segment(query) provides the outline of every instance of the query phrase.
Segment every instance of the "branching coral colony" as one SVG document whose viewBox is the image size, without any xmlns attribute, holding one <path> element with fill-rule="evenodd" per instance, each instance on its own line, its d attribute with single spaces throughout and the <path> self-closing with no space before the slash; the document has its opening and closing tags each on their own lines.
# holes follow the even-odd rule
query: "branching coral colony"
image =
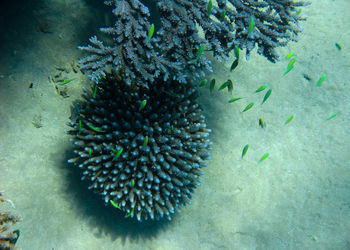
<svg viewBox="0 0 350 250">
<path fill-rule="evenodd" d="M 95 36 L 90 38 L 91 45 L 79 47 L 91 54 L 80 60 L 81 68 L 87 71 L 94 84 L 93 90 L 85 90 L 83 96 L 85 100 L 79 103 L 74 110 L 78 110 L 68 125 L 74 128 L 70 132 L 77 156 L 69 161 L 76 164 L 84 170 L 82 177 L 91 183 L 90 187 L 103 196 L 106 204 L 110 203 L 125 212 L 127 217 L 135 217 L 139 220 L 168 218 L 186 204 L 190 203 L 195 187 L 200 184 L 199 177 L 202 173 L 200 169 L 206 166 L 205 160 L 209 158 L 211 143 L 208 138 L 210 130 L 206 128 L 205 119 L 196 100 L 198 95 L 190 80 L 203 76 L 206 70 L 211 70 L 211 62 L 202 51 L 211 51 L 218 60 L 226 60 L 233 49 L 245 49 L 247 57 L 256 45 L 258 52 L 274 63 L 278 58 L 275 48 L 286 45 L 289 40 L 296 41 L 296 36 L 302 29 L 297 22 L 303 19 L 299 16 L 301 8 L 309 3 L 286 0 L 226 0 L 217 0 L 214 7 L 212 0 L 206 1 L 162 0 L 156 1 L 159 21 L 157 27 L 149 21 L 150 13 L 146 5 L 138 0 L 111 0 L 104 3 L 112 7 L 116 20 L 113 27 L 100 29 L 113 37 L 113 45 L 107 46 Z M 203 37 L 198 29 L 202 29 Z"/>
<path fill-rule="evenodd" d="M 202 45 L 220 60 L 228 58 L 228 54 L 236 46 L 247 51 L 247 56 L 256 45 L 258 52 L 274 62 L 279 58 L 274 48 L 286 45 L 289 40 L 296 40 L 296 36 L 302 29 L 298 22 L 301 18 L 298 12 L 299 7 L 309 4 L 308 2 L 298 2 L 287 0 L 266 0 L 262 1 L 256 0 L 217 0 L 217 7 L 212 6 L 211 1 L 195 0 L 190 1 L 178 0 L 161 0 L 157 2 L 161 26 L 156 28 L 156 34 L 151 40 L 147 39 L 151 24 L 148 19 L 150 15 L 148 8 L 141 2 L 137 0 L 115 0 L 105 1 L 106 5 L 114 6 L 113 13 L 116 17 L 115 27 L 101 28 L 102 32 L 109 34 L 113 37 L 114 42 L 113 46 L 104 46 L 103 42 L 98 40 L 96 36 L 89 39 L 93 46 L 79 47 L 91 53 L 91 55 L 81 60 L 82 68 L 89 72 L 92 80 L 96 81 L 105 74 L 106 67 L 110 66 L 117 71 L 122 70 L 125 80 L 129 85 L 133 81 L 147 86 L 163 73 L 164 80 L 171 76 L 185 83 L 187 74 L 196 77 L 204 74 L 204 69 L 211 70 L 211 62 L 203 55 L 194 63 L 197 53 Z M 249 27 L 252 20 L 254 20 L 254 30 L 249 33 Z M 204 35 L 203 39 L 200 35 L 196 25 L 202 28 Z"/>
<path fill-rule="evenodd" d="M 19 236 L 19 230 L 16 230 L 11 232 L 7 232 L 9 224 L 14 224 L 20 220 L 19 217 L 11 215 L 12 214 L 0 212 L 0 249 L 14 249 Z M 14 209 L 14 205 L 11 200 L 5 198 L 1 192 L 0 193 L 0 203 L 4 202 L 8 202 Z"/>
</svg>

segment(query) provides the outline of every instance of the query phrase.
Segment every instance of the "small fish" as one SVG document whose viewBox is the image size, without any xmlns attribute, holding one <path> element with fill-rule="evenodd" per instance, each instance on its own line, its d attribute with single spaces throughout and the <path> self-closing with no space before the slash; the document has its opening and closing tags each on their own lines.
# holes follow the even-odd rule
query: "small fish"
<svg viewBox="0 0 350 250">
<path fill-rule="evenodd" d="M 114 159 L 118 159 L 123 151 L 123 148 L 122 148 L 118 151 L 114 149 L 111 150 L 115 153 L 116 153 L 116 156 L 115 154 Z"/>
<path fill-rule="evenodd" d="M 304 73 L 303 76 L 306 80 L 311 81 L 312 79 L 308 74 Z"/>
<path fill-rule="evenodd" d="M 152 24 L 148 33 L 148 38 L 147 42 L 149 42 L 152 37 L 154 33 L 154 24 Z"/>
<path fill-rule="evenodd" d="M 103 80 L 104 76 L 101 74 L 99 74 L 97 81 L 97 83 L 99 83 Z"/>
<path fill-rule="evenodd" d="M 93 91 L 93 98 L 95 98 L 97 93 L 97 84 L 95 84 Z"/>
<path fill-rule="evenodd" d="M 269 153 L 265 153 L 267 154 L 264 154 L 258 162 L 258 164 L 265 160 L 265 159 L 269 157 Z"/>
<path fill-rule="evenodd" d="M 209 88 L 211 94 L 213 90 L 215 85 L 215 79 L 212 79 L 210 83 L 210 87 Z"/>
<path fill-rule="evenodd" d="M 212 7 L 212 0 L 209 0 L 207 8 L 207 10 L 209 17 L 211 15 Z"/>
<path fill-rule="evenodd" d="M 79 120 L 79 134 L 81 132 L 82 126 L 82 122 L 83 121 Z"/>
<path fill-rule="evenodd" d="M 227 80 L 226 82 L 225 82 L 219 87 L 218 91 L 220 91 L 227 87 L 228 87 L 229 83 Z"/>
<path fill-rule="evenodd" d="M 204 50 L 204 45 L 201 45 L 197 53 L 196 59 L 194 60 L 194 64 L 196 64 Z"/>
<path fill-rule="evenodd" d="M 292 121 L 294 117 L 293 115 L 291 116 L 285 121 L 284 125 L 286 125 Z"/>
<path fill-rule="evenodd" d="M 264 85 L 260 87 L 254 92 L 256 93 L 260 92 L 266 89 L 267 87 L 267 85 Z"/>
<path fill-rule="evenodd" d="M 243 160 L 243 158 L 246 154 L 248 150 L 249 146 L 248 144 L 246 145 L 245 145 L 242 151 L 241 159 L 242 158 Z"/>
<path fill-rule="evenodd" d="M 199 85 L 201 87 L 205 86 L 207 84 L 207 80 L 203 80 Z"/>
<path fill-rule="evenodd" d="M 126 215 L 125 214 L 125 218 L 127 218 L 132 215 L 133 211 L 133 210 L 132 208 L 131 212 Z"/>
<path fill-rule="evenodd" d="M 104 131 L 93 126 L 88 124 L 88 127 L 94 131 L 97 132 L 104 132 Z"/>
<path fill-rule="evenodd" d="M 112 200 L 110 200 L 110 203 L 115 207 L 119 209 L 122 209 Z"/>
<path fill-rule="evenodd" d="M 292 58 L 295 54 L 295 52 L 292 52 L 286 56 L 285 59 L 288 60 Z"/>
<path fill-rule="evenodd" d="M 259 126 L 264 129 L 266 126 L 266 125 L 265 121 L 261 118 L 259 118 Z"/>
<path fill-rule="evenodd" d="M 162 91 L 170 96 L 179 98 L 180 96 L 181 95 L 168 91 L 164 90 Z"/>
<path fill-rule="evenodd" d="M 301 14 L 302 10 L 301 7 L 296 13 L 297 17 L 298 16 Z"/>
<path fill-rule="evenodd" d="M 133 178 L 131 181 L 131 187 L 134 188 L 135 184 L 135 180 Z"/>
<path fill-rule="evenodd" d="M 238 97 L 231 99 L 227 102 L 232 103 L 241 99 L 243 99 L 241 97 Z"/>
<path fill-rule="evenodd" d="M 338 114 L 333 114 L 333 115 L 327 118 L 326 120 L 330 120 L 336 117 L 337 115 Z"/>
<path fill-rule="evenodd" d="M 294 65 L 296 59 L 294 57 L 289 63 L 286 70 L 283 75 L 284 76 L 288 73 L 293 69 Z"/>
<path fill-rule="evenodd" d="M 89 158 L 91 158 L 92 153 L 92 149 L 90 147 L 88 151 L 89 155 Z"/>
<path fill-rule="evenodd" d="M 118 205 L 113 202 L 115 201 L 110 200 L 110 201 L 113 206 L 114 207 L 120 209 L 121 209 Z"/>
<path fill-rule="evenodd" d="M 149 136 L 146 136 L 144 142 L 143 146 L 146 147 L 148 143 L 149 138 L 147 137 Z"/>
<path fill-rule="evenodd" d="M 174 126 L 172 124 L 171 126 L 171 130 L 173 133 L 174 129 Z"/>
<path fill-rule="evenodd" d="M 269 89 L 266 93 L 261 104 L 262 104 L 268 99 L 272 92 L 272 89 Z"/>
<path fill-rule="evenodd" d="M 224 10 L 221 15 L 221 21 L 224 21 L 226 16 L 226 10 Z"/>
<path fill-rule="evenodd" d="M 31 82 L 29 86 L 29 88 L 33 88 L 33 83 Z"/>
<path fill-rule="evenodd" d="M 233 88 L 233 84 L 232 80 L 229 79 L 227 80 L 228 84 L 227 88 L 228 86 L 228 92 L 232 94 Z"/>
<path fill-rule="evenodd" d="M 241 111 L 241 113 L 245 112 L 252 108 L 254 104 L 255 103 L 251 103 L 247 105 L 243 111 Z"/>
<path fill-rule="evenodd" d="M 237 57 L 232 64 L 230 68 L 230 71 L 233 71 L 238 65 L 238 63 L 239 61 Z"/>
<path fill-rule="evenodd" d="M 340 51 L 342 50 L 342 46 L 338 43 L 335 43 L 336 48 Z"/>
<path fill-rule="evenodd" d="M 237 60 L 238 58 L 239 60 L 240 55 L 239 51 L 239 47 L 237 46 L 235 46 L 234 50 L 234 54 Z"/>
<path fill-rule="evenodd" d="M 144 109 L 147 103 L 147 100 L 143 100 L 140 105 L 139 110 L 140 111 Z"/>
<path fill-rule="evenodd" d="M 247 37 L 248 39 L 251 34 L 255 26 L 255 21 L 253 17 L 250 22 L 248 32 Z"/>
<path fill-rule="evenodd" d="M 318 81 L 315 86 L 316 87 L 320 86 L 322 84 L 326 77 L 326 75 L 323 75 Z"/>
<path fill-rule="evenodd" d="M 74 78 L 72 79 L 66 80 L 62 82 L 57 83 L 60 85 L 65 85 L 74 80 Z"/>
</svg>

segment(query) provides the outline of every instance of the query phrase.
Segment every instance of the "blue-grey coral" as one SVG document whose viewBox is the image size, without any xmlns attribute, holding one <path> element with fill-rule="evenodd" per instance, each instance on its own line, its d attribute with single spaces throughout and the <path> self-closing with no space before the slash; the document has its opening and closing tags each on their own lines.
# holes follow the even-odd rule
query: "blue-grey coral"
<svg viewBox="0 0 350 250">
<path fill-rule="evenodd" d="M 139 220 L 168 218 L 191 200 L 192 194 L 200 182 L 199 177 L 202 173 L 201 168 L 207 165 L 205 161 L 209 156 L 211 145 L 209 138 L 210 129 L 206 128 L 205 119 L 197 102 L 198 91 L 189 84 L 182 85 L 173 80 L 164 81 L 159 79 L 147 88 L 140 88 L 136 92 L 118 76 L 108 74 L 98 85 L 98 89 L 95 95 L 89 90 L 85 90 L 83 96 L 85 100 L 80 103 L 80 112 L 77 117 L 68 124 L 73 128 L 69 133 L 73 135 L 72 140 L 75 146 L 76 157 L 68 161 L 76 164 L 83 169 L 83 178 L 88 180 L 91 188 L 103 196 L 106 203 L 112 201 L 124 211 Z"/>
<path fill-rule="evenodd" d="M 149 10 L 143 2 L 136 0 L 110 0 L 104 2 L 109 5 L 114 5 L 113 13 L 117 17 L 114 27 L 102 28 L 101 31 L 112 35 L 114 43 L 112 46 L 106 46 L 94 36 L 89 40 L 93 45 L 79 47 L 91 53 L 91 55 L 80 60 L 81 68 L 87 70 L 93 80 L 97 82 L 100 77 L 105 75 L 106 69 L 110 67 L 124 75 L 125 80 L 129 85 L 135 83 L 146 87 L 162 75 L 165 80 L 169 77 L 185 83 L 189 76 L 194 77 L 202 76 L 206 70 L 211 70 L 211 61 L 203 54 L 196 60 L 197 53 L 203 44 L 207 50 L 212 51 L 213 55 L 220 60 L 227 59 L 230 52 L 236 46 L 247 51 L 247 57 L 256 45 L 258 52 L 274 62 L 279 58 L 274 48 L 286 45 L 288 41 L 295 40 L 297 35 L 302 29 L 298 22 L 303 19 L 297 13 L 299 7 L 307 5 L 308 2 L 299 2 L 288 0 L 217 0 L 217 6 L 213 6 L 209 11 L 208 1 L 200 0 L 162 0 L 156 1 L 158 9 L 161 27 L 156 27 L 156 32 L 152 39 L 147 40 L 148 32 L 151 26 L 149 19 L 150 15 Z M 249 24 L 253 18 L 255 22 L 254 29 L 248 37 Z M 202 30 L 204 35 L 200 36 L 198 26 Z"/>
</svg>

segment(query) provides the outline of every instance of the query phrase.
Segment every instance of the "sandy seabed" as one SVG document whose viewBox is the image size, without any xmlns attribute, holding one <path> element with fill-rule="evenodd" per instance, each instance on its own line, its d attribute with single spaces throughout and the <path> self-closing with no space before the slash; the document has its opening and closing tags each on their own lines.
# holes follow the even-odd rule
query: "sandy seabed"
<svg viewBox="0 0 350 250">
<path fill-rule="evenodd" d="M 229 71 L 231 63 L 214 65 L 214 73 L 207 78 L 215 78 L 218 84 L 232 78 L 234 85 L 233 94 L 215 89 L 211 95 L 208 88 L 201 89 L 200 103 L 207 117 L 208 125 L 213 131 L 211 138 L 213 142 L 212 159 L 202 178 L 203 183 L 196 191 L 192 205 L 188 206 L 170 222 L 149 222 L 141 224 L 129 219 L 110 206 L 105 206 L 101 198 L 87 190 L 87 185 L 80 181 L 80 173 L 65 162 L 72 156 L 72 145 L 64 131 L 69 129 L 65 124 L 70 118 L 70 106 L 82 93 L 81 87 L 88 84 L 87 77 L 72 70 L 70 65 L 83 55 L 76 46 L 87 44 L 88 37 L 98 33 L 98 27 L 111 25 L 110 9 L 95 1 L 71 0 L 16 1 L 1 18 L 0 56 L 0 189 L 16 204 L 16 210 L 2 203 L 0 207 L 22 217 L 22 222 L 15 224 L 22 231 L 17 244 L 18 249 L 56 249 L 279 249 L 350 249 L 350 48 L 350 2 L 346 0 L 319 0 L 302 10 L 302 15 L 308 17 L 298 41 L 278 50 L 282 58 L 291 52 L 296 54 L 295 68 L 282 78 L 288 62 L 283 60 L 274 64 L 253 52 L 249 61 L 242 59 L 234 72 Z M 67 86 L 65 98 L 58 94 L 48 77 L 59 73 L 58 68 L 66 69 L 62 74 L 67 78 L 76 78 Z M 265 84 L 274 90 L 267 102 L 260 105 L 265 92 L 253 94 L 256 89 Z M 242 114 L 239 112 L 250 102 L 256 103 L 252 109 Z M 326 79 L 320 87 L 314 87 L 318 79 L 326 73 Z M 248 143 L 249 149 L 245 157 L 241 159 L 242 147 Z M 264 130 L 258 126 L 258 118 L 263 118 L 267 125 Z M 267 152 L 270 156 L 261 164 L 256 163 Z M 234 103 L 227 103 L 233 97 L 246 97 Z M 282 125 L 292 114 L 294 118 L 287 126 Z M 335 47 L 336 42 L 343 46 L 341 52 Z M 336 117 L 329 121 L 325 119 L 336 113 Z M 311 77 L 311 82 L 304 78 L 304 73 Z"/>
</svg>

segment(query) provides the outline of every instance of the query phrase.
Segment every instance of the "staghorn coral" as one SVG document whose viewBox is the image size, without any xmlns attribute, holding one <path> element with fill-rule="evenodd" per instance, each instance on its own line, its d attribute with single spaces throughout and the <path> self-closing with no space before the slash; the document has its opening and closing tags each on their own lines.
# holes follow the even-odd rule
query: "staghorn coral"
<svg viewBox="0 0 350 250">
<path fill-rule="evenodd" d="M 169 76 L 181 82 L 187 82 L 188 76 L 197 77 L 202 76 L 206 70 L 211 70 L 211 61 L 204 55 L 195 60 L 201 45 L 205 45 L 219 61 L 227 59 L 231 50 L 236 46 L 247 51 L 247 58 L 254 47 L 258 46 L 258 53 L 263 55 L 274 63 L 278 58 L 275 48 L 286 45 L 289 40 L 296 41 L 296 36 L 302 29 L 298 23 L 302 19 L 297 13 L 297 8 L 309 4 L 308 2 L 298 2 L 286 0 L 217 0 L 217 7 L 213 7 L 208 12 L 208 1 L 198 0 L 162 0 L 156 1 L 161 25 L 152 39 L 148 42 L 147 33 L 151 26 L 149 19 L 150 14 L 148 8 L 141 2 L 137 0 L 111 0 L 104 2 L 108 5 L 114 6 L 113 12 L 117 19 L 113 28 L 101 28 L 102 32 L 110 34 L 113 38 L 114 44 L 110 46 L 106 46 L 95 36 L 89 39 L 92 45 L 78 47 L 81 49 L 90 52 L 91 55 L 80 60 L 81 68 L 88 71 L 92 80 L 98 82 L 99 77 L 105 75 L 106 69 L 110 66 L 115 70 L 122 73 L 127 84 L 137 83 L 146 87 L 161 75 L 167 80 Z M 252 19 L 256 20 L 253 32 L 248 36 L 248 27 Z M 204 37 L 200 37 L 198 27 L 203 30 Z"/>
<path fill-rule="evenodd" d="M 159 219 L 163 217 L 171 219 L 171 214 L 180 211 L 181 207 L 190 202 L 194 189 L 200 184 L 199 177 L 202 173 L 201 168 L 207 165 L 204 160 L 208 158 L 211 144 L 208 138 L 210 130 L 206 128 L 205 119 L 196 100 L 199 94 L 190 84 L 182 85 L 173 80 L 169 81 L 157 80 L 148 88 L 141 88 L 135 91 L 128 86 L 124 80 L 115 75 L 107 75 L 98 85 L 98 90 L 94 98 L 91 91 L 85 90 L 83 96 L 85 101 L 80 104 L 80 113 L 76 120 L 67 124 L 73 128 L 68 132 L 74 136 L 72 140 L 75 146 L 74 153 L 78 155 L 68 162 L 76 164 L 84 170 L 82 179 L 86 179 L 91 183 L 90 187 L 103 196 L 106 203 L 113 201 L 124 211 L 140 221 L 146 219 Z"/>
<path fill-rule="evenodd" d="M 310 2 L 285 0 L 240 0 L 217 0 L 220 14 L 221 13 L 226 10 L 226 16 L 230 22 L 235 24 L 235 28 L 234 41 L 237 46 L 242 49 L 246 49 L 247 58 L 256 45 L 258 48 L 258 53 L 261 54 L 271 61 L 275 63 L 278 58 L 278 53 L 274 50 L 278 47 L 283 47 L 290 41 L 296 41 L 297 39 L 296 35 L 303 30 L 302 29 L 298 22 L 305 19 L 301 17 L 297 13 L 299 8 L 310 4 Z M 248 38 L 248 27 L 253 18 L 255 22 L 254 30 Z"/>
<path fill-rule="evenodd" d="M 96 36 L 90 38 L 91 45 L 85 47 L 81 45 L 80 49 L 90 52 L 92 55 L 82 59 L 78 62 L 82 64 L 81 69 L 90 71 L 90 75 L 92 80 L 97 82 L 100 78 L 105 76 L 106 65 L 112 65 L 113 69 L 122 73 L 127 84 L 129 85 L 138 78 L 141 85 L 145 82 L 151 82 L 160 75 L 161 72 L 164 72 L 164 81 L 169 75 L 169 69 L 178 70 L 180 69 L 178 62 L 170 62 L 164 55 L 153 49 L 154 41 L 148 41 L 147 37 L 147 33 L 151 26 L 147 19 L 150 15 L 147 7 L 137 0 L 131 0 L 129 1 L 105 1 L 106 4 L 111 5 L 114 3 L 115 7 L 113 13 L 117 19 L 114 27 L 99 29 L 103 32 L 112 35 L 114 43 L 113 46 L 104 46 L 103 42 L 98 40 Z"/>
<path fill-rule="evenodd" d="M 12 214 L 0 212 L 0 249 L 8 250 L 13 249 L 14 249 L 20 233 L 19 230 L 16 230 L 11 232 L 7 232 L 8 230 L 8 224 L 14 224 L 19 221 L 20 221 L 20 218 L 16 216 L 10 215 Z M 14 207 L 13 202 L 5 198 L 1 192 L 0 193 L 0 203 L 6 201 L 13 207 Z"/>
</svg>

